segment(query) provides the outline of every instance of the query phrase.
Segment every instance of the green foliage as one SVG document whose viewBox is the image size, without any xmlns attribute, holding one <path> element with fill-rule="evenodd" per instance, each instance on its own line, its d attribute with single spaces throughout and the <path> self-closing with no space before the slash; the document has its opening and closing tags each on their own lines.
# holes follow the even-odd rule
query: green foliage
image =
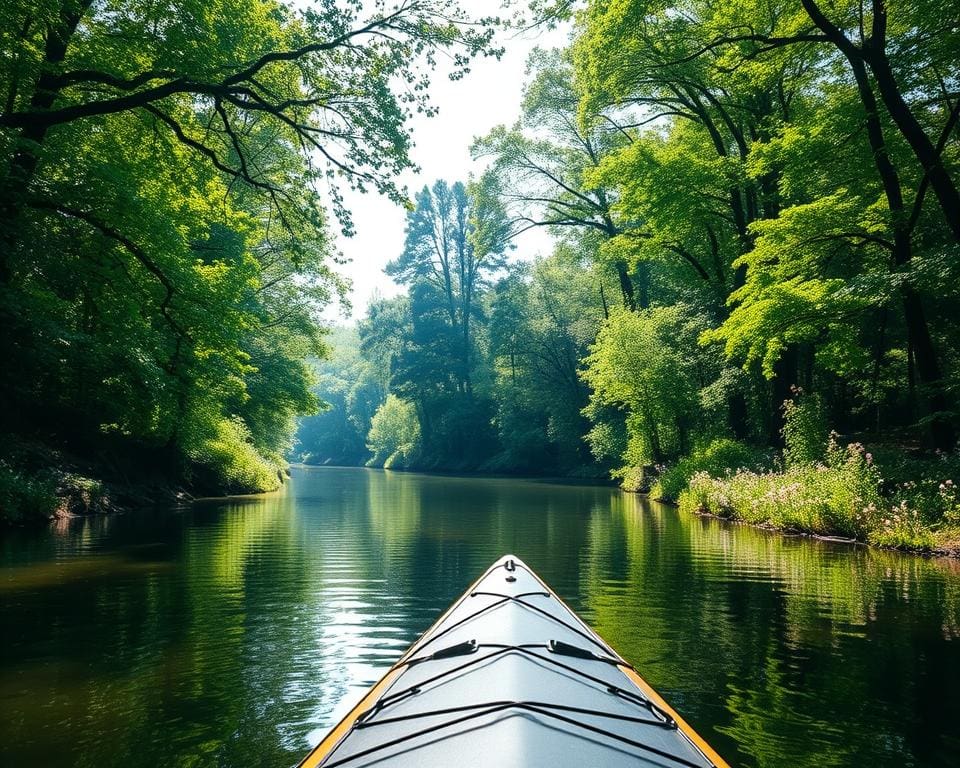
<svg viewBox="0 0 960 768">
<path fill-rule="evenodd" d="M 669 307 L 654 307 L 638 312 L 621 311 L 614 313 L 601 329 L 585 363 L 582 375 L 591 388 L 591 414 L 599 415 L 601 407 L 618 409 L 626 414 L 627 443 L 621 459 L 626 467 L 635 467 L 676 458 L 690 449 L 694 432 L 705 429 L 704 417 L 700 412 L 697 385 L 710 361 L 703 355 L 685 356 L 683 349 L 697 349 L 696 339 L 703 327 L 704 318 L 687 307 L 677 305 Z M 597 433 L 597 438 L 609 434 L 608 430 Z M 593 444 L 597 454 L 599 445 Z"/>
<path fill-rule="evenodd" d="M 194 464 L 195 480 L 200 486 L 228 493 L 247 493 L 253 491 L 268 491 L 277 489 L 281 482 L 281 466 L 264 458 L 253 443 L 250 430 L 242 419 L 237 417 L 230 419 L 223 419 L 213 424 L 209 434 L 199 440 L 188 455 Z"/>
<path fill-rule="evenodd" d="M 783 402 L 784 418 L 783 434 L 784 444 L 784 460 L 787 467 L 812 464 L 822 460 L 824 456 L 824 447 L 827 441 L 827 428 L 821 400 L 816 394 L 808 395 L 799 391 L 795 399 L 787 400 Z"/>
<path fill-rule="evenodd" d="M 621 134 L 605 130 L 582 131 L 576 124 L 577 99 L 569 52 L 535 49 L 528 60 L 531 78 L 525 89 L 520 119 L 513 127 L 497 126 L 486 136 L 476 140 L 472 148 L 475 157 L 491 157 L 492 165 L 486 176 L 519 231 L 536 226 L 548 227 L 558 235 L 571 227 L 584 231 L 595 230 L 609 237 L 617 232 L 610 218 L 610 195 L 603 185 L 592 183 L 591 173 L 603 155 L 626 143 Z"/>
<path fill-rule="evenodd" d="M 881 515 L 876 515 L 877 527 L 870 531 L 868 538 L 870 542 L 879 546 L 926 551 L 936 548 L 938 539 L 919 510 L 910 508 L 905 501 Z"/>
<path fill-rule="evenodd" d="M 901 450 L 893 451 L 876 451 L 876 462 L 885 480 L 887 505 L 875 513 L 876 529 L 871 532 L 870 541 L 884 546 L 933 548 L 946 544 L 955 548 L 960 526 L 960 495 L 955 478 L 960 476 L 960 454 L 940 454 L 933 457 L 912 457 Z"/>
<path fill-rule="evenodd" d="M 334 259 L 328 206 L 347 235 L 353 230 L 338 184 L 375 189 L 399 202 L 406 202 L 393 177 L 411 166 L 408 122 L 413 113 L 432 113 L 427 86 L 437 52 L 451 54 L 456 78 L 476 54 L 493 54 L 491 20 L 469 20 L 451 0 L 409 3 L 393 10 L 322 0 L 298 11 L 274 0 L 224 0 L 182 4 L 160 24 L 153 8 L 135 2 L 77 3 L 5 4 L 0 15 L 0 253 L 0 355 L 5 361 L 0 387 L 15 433 L 44 435 L 80 451 L 135 449 L 172 482 L 190 481 L 201 492 L 265 490 L 277 486 L 277 471 L 291 447 L 296 418 L 318 409 L 308 359 L 325 355 L 320 312 L 347 288 L 329 265 Z"/>
<path fill-rule="evenodd" d="M 488 178 L 469 185 L 439 181 L 418 194 L 415 206 L 408 214 L 405 244 L 400 257 L 389 264 L 386 271 L 408 287 L 408 296 L 372 306 L 361 328 L 361 348 L 370 361 L 378 358 L 391 392 L 416 408 L 421 446 L 417 459 L 419 469 L 464 469 L 477 467 L 495 451 L 495 438 L 491 423 L 490 372 L 485 360 L 484 313 L 483 299 L 492 275 L 503 266 L 507 248 L 505 220 L 497 198 L 490 191 Z"/>
<path fill-rule="evenodd" d="M 295 458 L 310 464 L 362 465 L 371 457 L 365 443 L 372 417 L 386 397 L 386 384 L 376 363 L 361 356 L 359 335 L 354 328 L 339 328 L 332 331 L 329 338 L 331 353 L 327 359 L 316 361 L 314 366 L 317 380 L 314 390 L 325 406 L 320 413 L 301 419 L 296 437 Z"/>
<path fill-rule="evenodd" d="M 473 330 L 480 308 L 480 298 L 490 274 L 502 266 L 507 245 L 504 219 L 495 196 L 477 193 L 476 186 L 470 190 L 460 182 L 450 185 L 441 180 L 418 194 L 414 209 L 408 213 L 404 250 L 398 259 L 388 264 L 386 272 L 410 287 L 413 337 L 428 335 L 437 338 L 437 349 L 430 349 L 423 339 L 416 350 L 410 347 L 404 351 L 409 355 L 423 355 L 431 359 L 423 364 L 434 369 L 437 389 L 447 388 L 442 378 L 449 378 L 457 393 L 469 399 L 473 397 L 473 375 L 476 341 Z"/>
<path fill-rule="evenodd" d="M 57 505 L 56 484 L 53 478 L 46 475 L 27 473 L 9 464 L 0 459 L 0 523 L 18 523 L 48 519 L 55 512 Z"/>
<path fill-rule="evenodd" d="M 572 58 L 579 97 L 579 129 L 614 128 L 631 140 L 602 153 L 587 175 L 588 184 L 610 190 L 612 221 L 619 231 L 602 249 L 648 275 L 657 302 L 695 304 L 711 315 L 700 342 L 720 344 L 729 363 L 741 366 L 749 380 L 738 390 L 727 390 L 731 431 L 743 437 L 759 428 L 773 438 L 781 431 L 775 415 L 792 384 L 824 395 L 838 378 L 857 396 L 840 407 L 845 430 L 914 424 L 935 446 L 950 448 L 954 430 L 944 422 L 956 411 L 957 359 L 949 342 L 959 331 L 946 292 L 955 281 L 941 254 L 957 250 L 958 155 L 937 70 L 958 66 L 954 36 L 936 22 L 943 10 L 936 4 L 887 3 L 875 24 L 869 7 L 852 3 L 717 3 L 695 0 L 679 8 L 658 2 L 611 3 L 590 1 L 579 17 Z M 943 152 L 946 171 L 935 204 L 928 191 L 930 168 L 923 152 Z M 920 390 L 906 387 L 911 350 L 918 356 L 911 371 L 923 382 Z M 747 396 L 753 417 L 747 425 L 739 398 Z M 833 416 L 835 388 L 824 403 Z M 767 387 L 757 381 L 758 373 L 773 383 Z"/>
<path fill-rule="evenodd" d="M 744 470 L 758 470 L 769 463 L 769 456 L 756 448 L 728 438 L 719 438 L 696 448 L 687 456 L 659 472 L 650 490 L 651 497 L 666 500 L 676 501 L 687 488 L 693 476 L 703 474 L 711 478 L 723 478 Z"/>
<path fill-rule="evenodd" d="M 300 10 L 269 0 L 187 2 L 159 26 L 153 8 L 135 3 L 26 3 L 16 0 L 0 10 L 0 348 L 0 389 L 15 433 L 37 432 L 86 452 L 134 448 L 173 480 L 191 479 L 198 490 L 274 488 L 301 416 L 298 456 L 314 462 L 386 463 L 427 468 L 576 472 L 601 464 L 631 488 L 648 482 L 651 465 L 668 464 L 655 491 L 675 498 L 690 477 L 743 487 L 744 499 L 773 493 L 770 473 L 720 474 L 756 463 L 751 446 L 786 444 L 784 459 L 802 525 L 877 533 L 877 524 L 850 522 L 855 503 L 840 493 L 841 479 L 867 500 L 871 473 L 825 447 L 825 426 L 953 448 L 958 407 L 959 145 L 950 76 L 959 66 L 956 30 L 942 26 L 943 4 L 890 2 L 882 16 L 855 2 L 636 2 L 528 3 L 536 19 L 575 18 L 575 39 L 568 50 L 533 52 L 519 120 L 475 141 L 473 152 L 490 160 L 485 173 L 467 183 L 436 181 L 408 201 L 393 179 L 411 166 L 408 120 L 431 112 L 428 78 L 437 55 L 450 55 L 458 79 L 475 55 L 492 54 L 492 19 L 469 20 L 453 0 L 403 3 L 395 9 L 343 0 L 319 0 Z M 336 273 L 332 226 L 352 232 L 341 186 L 375 189 L 408 207 L 406 237 L 388 271 L 408 293 L 373 304 L 355 334 L 338 333 L 329 363 L 320 312 L 347 289 Z M 901 526 L 949 524 L 954 513 L 938 485 L 903 497 L 914 518 Z M 544 226 L 558 241 L 550 256 L 510 265 L 513 235 Z M 759 517 L 793 520 L 776 498 Z M 814 477 L 825 472 L 828 500 L 813 496 Z"/>
<path fill-rule="evenodd" d="M 497 284 L 492 300 L 489 334 L 495 372 L 494 395 L 497 405 L 496 424 L 503 452 L 495 461 L 498 467 L 534 471 L 547 467 L 558 474 L 579 471 L 592 464 L 582 437 L 589 426 L 581 412 L 588 402 L 588 391 L 578 375 L 579 364 L 603 319 L 597 286 L 603 277 L 570 248 L 560 245 L 550 257 L 536 260 L 533 264 L 512 267 L 507 277 Z"/>
<path fill-rule="evenodd" d="M 742 470 L 723 478 L 712 477 L 706 472 L 697 473 L 690 479 L 689 489 L 680 494 L 681 510 L 709 513 L 744 520 L 751 523 L 814 533 L 864 538 L 876 526 L 875 513 L 884 503 L 880 493 L 881 478 L 875 466 L 865 456 L 862 447 L 852 445 L 843 450 L 834 444 L 830 449 L 827 463 L 795 465 L 782 472 Z"/>
<path fill-rule="evenodd" d="M 373 455 L 368 464 L 372 466 L 381 466 L 385 468 L 403 468 L 409 465 L 420 447 L 421 432 L 415 406 L 390 393 L 373 416 L 367 440 L 368 447 Z"/>
<path fill-rule="evenodd" d="M 849 321 L 872 303 L 888 297 L 873 295 L 867 282 L 858 285 L 852 281 L 874 266 L 883 273 L 888 268 L 884 249 L 867 241 L 877 226 L 870 199 L 855 201 L 842 189 L 830 194 L 822 194 L 815 202 L 795 205 L 783 211 L 777 219 L 755 223 L 751 229 L 756 236 L 753 249 L 736 261 L 735 266 L 746 267 L 746 284 L 730 296 L 729 302 L 736 305 L 724 325 L 704 335 L 704 341 L 724 341 L 727 356 L 750 365 L 759 361 L 767 378 L 773 378 L 775 364 L 790 345 L 817 341 L 823 348 L 821 360 L 830 371 L 848 374 L 864 363 L 855 324 Z M 864 216 L 865 221 L 858 223 L 857 216 Z"/>
<path fill-rule="evenodd" d="M 960 497 L 952 478 L 936 479 L 949 462 L 943 459 L 932 465 L 925 461 L 925 471 L 916 468 L 922 479 L 896 483 L 886 480 L 871 454 L 859 442 L 842 447 L 831 437 L 826 446 L 823 462 L 792 463 L 783 472 L 739 470 L 721 477 L 705 472 L 694 473 L 687 489 L 680 494 L 680 508 L 685 511 L 709 513 L 759 524 L 820 534 L 849 536 L 882 546 L 930 551 L 953 537 L 960 519 Z"/>
<path fill-rule="evenodd" d="M 938 485 L 949 480 L 952 485 L 960 476 L 960 452 L 946 453 L 939 452 L 932 455 L 905 450 L 902 445 L 889 444 L 885 445 L 871 446 L 871 457 L 879 466 L 887 484 L 891 488 L 909 486 L 916 483 L 922 478 Z"/>
</svg>

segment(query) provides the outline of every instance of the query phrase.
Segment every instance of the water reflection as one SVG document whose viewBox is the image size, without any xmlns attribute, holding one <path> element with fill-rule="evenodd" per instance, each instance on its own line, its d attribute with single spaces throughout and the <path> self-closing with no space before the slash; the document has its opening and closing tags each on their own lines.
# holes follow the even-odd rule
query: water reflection
<svg viewBox="0 0 960 768">
<path fill-rule="evenodd" d="M 293 764 L 476 575 L 503 552 L 514 551 L 529 562 L 669 699 L 734 764 L 752 766 L 954 765 L 960 750 L 960 706 L 950 693 L 960 682 L 960 564 L 781 536 L 678 514 L 605 487 L 424 476 L 351 469 L 298 470 L 288 491 L 263 498 L 203 502 L 182 513 L 149 513 L 77 521 L 44 533 L 15 532 L 0 540 L 0 608 L 4 617 L 0 679 L 0 762 L 4 765 L 283 766 Z"/>
</svg>

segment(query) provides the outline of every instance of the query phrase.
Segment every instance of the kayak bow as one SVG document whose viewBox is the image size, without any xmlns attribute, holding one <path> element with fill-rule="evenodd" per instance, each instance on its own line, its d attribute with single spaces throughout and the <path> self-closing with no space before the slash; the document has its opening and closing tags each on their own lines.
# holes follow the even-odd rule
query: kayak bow
<svg viewBox="0 0 960 768">
<path fill-rule="evenodd" d="M 382 765 L 391 767 L 476 766 L 635 766 L 729 768 L 726 762 L 641 678 L 637 672 L 593 631 L 523 562 L 509 554 L 493 564 L 408 651 L 300 764 L 299 768 Z"/>
</svg>

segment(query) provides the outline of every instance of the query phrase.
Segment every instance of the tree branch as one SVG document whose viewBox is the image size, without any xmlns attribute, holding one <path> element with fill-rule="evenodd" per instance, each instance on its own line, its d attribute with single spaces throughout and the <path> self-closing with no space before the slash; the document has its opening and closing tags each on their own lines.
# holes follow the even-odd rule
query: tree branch
<svg viewBox="0 0 960 768">
<path fill-rule="evenodd" d="M 176 289 L 172 281 L 159 266 L 142 248 L 116 229 L 89 212 L 64 204 L 34 197 L 26 202 L 33 209 L 52 211 L 84 222 L 104 235 L 120 244 L 151 274 L 158 280 L 164 289 L 164 296 L 159 306 L 160 312 L 178 337 L 189 339 L 191 335 L 170 315 L 170 308 Z"/>
</svg>

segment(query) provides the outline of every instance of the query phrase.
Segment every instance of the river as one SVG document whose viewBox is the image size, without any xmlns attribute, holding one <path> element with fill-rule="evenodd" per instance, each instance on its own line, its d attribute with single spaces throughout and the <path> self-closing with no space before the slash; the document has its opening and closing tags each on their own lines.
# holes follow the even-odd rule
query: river
<svg viewBox="0 0 960 768">
<path fill-rule="evenodd" d="M 791 537 L 689 515 L 607 487 L 508 479 L 452 478 L 357 469 L 295 468 L 288 488 L 270 496 L 199 501 L 180 511 L 160 510 L 60 522 L 47 530 L 6 532 L 0 539 L 0 765 L 11 768 L 57 765 L 110 767 L 292 766 L 466 586 L 500 555 L 512 551 L 529 564 L 658 690 L 733 766 L 955 766 L 960 764 L 960 563 Z"/>
</svg>

